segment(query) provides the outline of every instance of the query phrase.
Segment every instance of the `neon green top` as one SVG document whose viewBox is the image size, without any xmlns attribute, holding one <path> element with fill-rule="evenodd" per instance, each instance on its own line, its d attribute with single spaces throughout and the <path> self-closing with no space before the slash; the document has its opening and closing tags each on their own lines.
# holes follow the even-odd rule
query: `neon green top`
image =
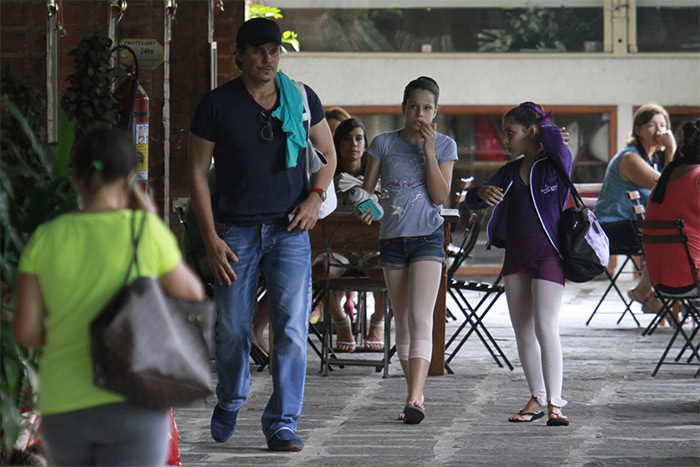
<svg viewBox="0 0 700 467">
<path fill-rule="evenodd" d="M 38 227 L 31 237 L 20 259 L 19 272 L 37 276 L 46 310 L 46 340 L 39 366 L 40 382 L 38 408 L 42 414 L 61 413 L 124 400 L 122 396 L 100 389 L 93 385 L 89 338 L 89 324 L 103 307 L 122 286 L 132 256 L 131 237 L 131 209 L 99 213 L 72 213 L 63 215 Z M 138 264 L 142 276 L 159 277 L 174 269 L 181 260 L 181 255 L 174 235 L 156 215 L 148 214 L 139 245 Z M 137 230 L 140 224 L 142 212 L 138 212 Z"/>
</svg>

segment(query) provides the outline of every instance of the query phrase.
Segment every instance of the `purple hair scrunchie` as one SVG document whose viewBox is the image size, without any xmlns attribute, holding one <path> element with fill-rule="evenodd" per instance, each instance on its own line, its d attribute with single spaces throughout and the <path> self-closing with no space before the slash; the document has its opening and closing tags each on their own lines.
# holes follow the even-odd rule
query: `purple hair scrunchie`
<svg viewBox="0 0 700 467">
<path fill-rule="evenodd" d="M 546 124 L 550 124 L 550 123 L 547 119 L 551 116 L 553 112 L 551 111 L 545 114 L 543 112 L 539 107 L 529 102 L 525 102 L 518 105 L 520 106 L 529 108 L 534 111 L 540 116 L 541 120 L 541 126 L 544 126 Z"/>
</svg>

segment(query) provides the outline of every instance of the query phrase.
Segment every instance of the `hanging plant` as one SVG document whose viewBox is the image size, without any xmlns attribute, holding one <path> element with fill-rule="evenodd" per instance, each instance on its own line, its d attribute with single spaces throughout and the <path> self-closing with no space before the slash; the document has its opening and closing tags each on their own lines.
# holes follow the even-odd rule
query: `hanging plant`
<svg viewBox="0 0 700 467">
<path fill-rule="evenodd" d="M 75 65 L 75 72 L 67 77 L 70 86 L 65 92 L 62 98 L 61 105 L 70 119 L 75 120 L 76 130 L 76 136 L 81 135 L 89 125 L 98 122 L 104 122 L 112 125 L 116 125 L 119 108 L 118 103 L 114 97 L 111 88 L 115 75 L 115 69 L 110 65 L 112 40 L 95 34 L 88 38 L 82 39 L 77 48 L 68 53 L 74 57 Z"/>
</svg>

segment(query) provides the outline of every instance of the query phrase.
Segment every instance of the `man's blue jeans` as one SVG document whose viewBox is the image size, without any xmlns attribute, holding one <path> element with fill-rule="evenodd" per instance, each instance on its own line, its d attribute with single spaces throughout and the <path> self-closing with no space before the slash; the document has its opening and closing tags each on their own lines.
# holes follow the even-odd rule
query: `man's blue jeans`
<svg viewBox="0 0 700 467">
<path fill-rule="evenodd" d="M 273 391 L 262 417 L 263 433 L 269 438 L 281 429 L 295 430 L 302 409 L 306 368 L 306 345 L 311 299 L 311 254 L 308 233 L 304 231 L 286 232 L 287 223 L 282 222 L 255 226 L 244 226 L 216 223 L 217 232 L 240 260 L 231 264 L 238 278 L 230 286 L 214 285 L 214 296 L 218 312 L 216 331 L 216 369 L 218 376 L 217 396 L 219 405 L 226 410 L 238 410 L 248 395 L 250 378 L 249 359 L 252 320 L 257 308 L 257 288 L 260 271 L 264 274 L 269 296 L 271 327 L 274 337 L 274 348 L 271 362 Z"/>
</svg>

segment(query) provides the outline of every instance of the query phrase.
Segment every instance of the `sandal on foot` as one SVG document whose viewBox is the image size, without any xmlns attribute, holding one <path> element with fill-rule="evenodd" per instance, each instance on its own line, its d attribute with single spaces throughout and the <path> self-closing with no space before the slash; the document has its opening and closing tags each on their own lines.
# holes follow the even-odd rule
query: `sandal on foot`
<svg viewBox="0 0 700 467">
<path fill-rule="evenodd" d="M 379 351 L 384 349 L 384 340 L 369 340 L 370 336 L 373 334 L 373 330 L 379 331 L 382 336 L 384 332 L 384 320 L 376 321 L 372 318 L 370 321 L 370 327 L 364 345 L 367 350 L 379 350 Z"/>
<path fill-rule="evenodd" d="M 354 340 L 346 341 L 336 340 L 336 352 L 354 352 L 355 350 L 356 344 Z M 332 320 L 333 324 L 335 325 L 338 332 L 342 329 L 347 329 L 350 334 L 350 338 L 352 339 L 351 321 L 347 315 L 343 320 L 338 321 Z"/>
<path fill-rule="evenodd" d="M 569 422 L 566 416 L 565 416 L 560 412 L 560 408 L 555 406 L 550 406 L 548 419 L 547 422 L 547 426 L 568 426 Z"/>
<path fill-rule="evenodd" d="M 419 406 L 417 401 L 409 401 L 406 405 L 403 410 L 403 422 L 406 424 L 419 424 L 425 417 L 425 410 Z"/>
<path fill-rule="evenodd" d="M 663 306 L 661 302 L 655 295 L 653 291 L 649 291 L 649 292 L 646 296 L 642 296 L 636 289 L 631 289 L 627 291 L 627 296 L 632 300 L 638 302 L 642 304 L 642 311 L 645 313 L 651 313 L 658 314 L 662 307 Z"/>
<path fill-rule="evenodd" d="M 520 423 L 528 423 L 541 418 L 545 415 L 543 411 L 529 412 L 524 412 L 521 410 L 513 416 L 508 419 L 509 422 Z M 528 418 L 521 418 L 523 417 L 530 417 Z"/>
</svg>

